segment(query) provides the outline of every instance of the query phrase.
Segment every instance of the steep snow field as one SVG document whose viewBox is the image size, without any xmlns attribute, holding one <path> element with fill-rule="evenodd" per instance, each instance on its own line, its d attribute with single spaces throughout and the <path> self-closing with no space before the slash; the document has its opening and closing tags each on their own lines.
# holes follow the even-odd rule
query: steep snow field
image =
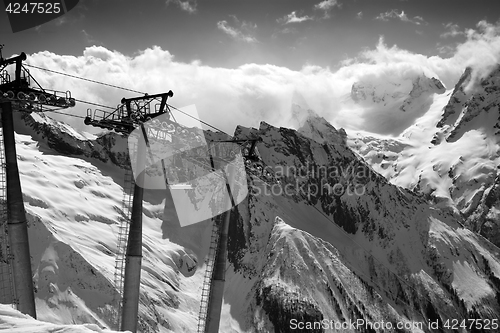
<svg viewBox="0 0 500 333">
<path fill-rule="evenodd" d="M 56 332 L 61 333 L 114 333 L 114 331 L 103 328 L 95 324 L 67 325 L 55 324 L 36 320 L 29 316 L 19 312 L 8 305 L 0 304 L 0 331 L 3 331 L 11 333 L 52 333 Z"/>
<path fill-rule="evenodd" d="M 476 153 L 463 145 L 451 150 L 449 146 L 439 146 L 439 149 L 430 149 L 434 146 L 430 142 L 435 132 L 435 127 L 441 116 L 442 110 L 448 101 L 451 93 L 450 91 L 442 95 L 434 95 L 432 104 L 424 115 L 416 120 L 415 124 L 396 137 L 376 135 L 365 132 L 349 132 L 349 146 L 359 153 L 374 169 L 395 184 L 412 189 L 418 182 L 422 173 L 431 171 L 437 156 L 444 161 L 453 161 L 463 152 L 470 154 Z M 439 175 L 431 178 L 436 182 L 437 193 L 445 196 L 449 185 L 440 183 Z"/>
<path fill-rule="evenodd" d="M 30 225 L 30 244 L 35 266 L 36 299 L 39 319 L 68 324 L 73 321 L 93 322 L 103 325 L 111 325 L 113 310 L 107 305 L 116 300 L 117 294 L 112 285 L 118 228 L 117 222 L 121 219 L 123 190 L 120 184 L 124 174 L 115 167 L 99 162 L 92 163 L 76 158 L 52 154 L 47 148 L 24 135 L 17 135 L 19 168 Z M 191 286 L 201 286 L 201 274 L 195 274 L 196 259 L 177 244 L 172 243 L 161 229 L 164 204 L 160 202 L 145 202 L 143 221 L 144 232 L 143 293 L 142 311 L 149 312 L 153 323 L 158 320 L 156 310 L 176 324 L 170 328 L 178 332 L 195 325 L 197 318 L 196 290 Z M 176 311 L 154 307 L 155 302 L 162 305 L 170 304 Z M 186 294 L 181 297 L 173 295 L 175 290 Z M 179 279 L 179 275 L 183 275 L 186 279 Z"/>
</svg>

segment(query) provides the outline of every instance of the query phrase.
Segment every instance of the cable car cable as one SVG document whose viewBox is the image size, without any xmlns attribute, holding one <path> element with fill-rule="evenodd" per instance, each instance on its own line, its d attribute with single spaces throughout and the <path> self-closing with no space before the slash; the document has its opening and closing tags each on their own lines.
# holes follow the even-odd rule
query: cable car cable
<svg viewBox="0 0 500 333">
<path fill-rule="evenodd" d="M 83 100 L 75 99 L 75 101 L 91 105 L 102 107 L 114 110 L 116 110 L 116 107 L 112 107 L 96 103 L 85 101 Z"/>
<path fill-rule="evenodd" d="M 201 120 L 171 105 L 167 104 L 170 107 L 194 119 L 205 125 L 210 127 L 232 138 L 234 136 L 230 135 L 222 130 L 218 129 L 217 127 L 213 126 L 208 123 Z"/>
<path fill-rule="evenodd" d="M 131 89 L 122 87 L 115 85 L 102 82 L 95 80 L 85 78 L 74 75 L 69 74 L 62 72 L 57 71 L 28 64 L 24 64 L 24 66 L 26 66 L 58 74 L 70 77 L 77 79 L 107 86 L 132 92 L 141 94 L 145 95 L 146 93 Z"/>
</svg>

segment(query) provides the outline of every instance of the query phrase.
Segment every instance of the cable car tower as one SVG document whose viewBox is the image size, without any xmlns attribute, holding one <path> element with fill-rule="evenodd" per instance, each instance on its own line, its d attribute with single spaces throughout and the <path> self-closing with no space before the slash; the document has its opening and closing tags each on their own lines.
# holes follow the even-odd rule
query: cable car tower
<svg viewBox="0 0 500 333">
<path fill-rule="evenodd" d="M 91 109 L 87 109 L 87 116 L 84 121 L 84 124 L 111 130 L 128 135 L 143 122 L 151 120 L 156 117 L 163 114 L 168 114 L 171 112 L 168 106 L 167 101 L 168 97 L 173 97 L 173 92 L 170 90 L 169 92 L 155 95 L 146 95 L 129 99 L 123 98 L 120 105 L 112 112 L 96 109 L 93 113 Z M 151 102 L 160 99 L 160 104 L 155 104 L 154 110 L 151 110 Z M 172 123 L 162 124 L 165 128 Z"/>
<path fill-rule="evenodd" d="M 85 124 L 107 129 L 111 129 L 128 136 L 135 128 L 140 128 L 148 147 L 148 137 L 170 144 L 171 148 L 176 152 L 175 144 L 190 141 L 200 142 L 203 132 L 197 128 L 189 128 L 177 122 L 167 103 L 167 98 L 173 96 L 172 90 L 167 93 L 154 95 L 146 95 L 128 99 L 124 98 L 116 110 L 109 112 L 97 109 L 93 111 L 89 109 L 85 120 Z M 227 244 L 228 230 L 231 211 L 227 211 L 213 218 L 213 227 L 211 235 L 209 252 L 205 262 L 206 266 L 199 313 L 198 332 L 218 332 L 224 287 L 227 255 Z M 133 270 L 125 268 L 123 288 L 123 311 L 121 311 L 121 325 L 120 330 L 129 330 L 136 333 L 138 309 L 140 274 L 140 268 L 142 222 L 142 190 L 135 184 L 128 242 L 123 235 L 119 234 L 119 253 L 120 245 L 127 248 L 126 262 L 128 267 L 132 264 L 132 260 L 136 260 Z M 207 141 L 208 147 L 209 164 L 206 158 L 198 158 L 193 154 L 177 151 L 183 161 L 207 171 L 215 171 L 215 164 L 221 165 L 229 163 L 238 152 L 227 147 L 236 146 L 241 148 L 247 172 L 253 173 L 262 172 L 263 166 L 256 152 L 256 144 L 262 140 L 254 139 Z M 120 291 L 122 285 L 123 255 L 118 254 L 115 275 L 115 283 Z M 228 176 L 223 172 L 223 179 L 231 199 L 232 199 Z M 138 165 L 145 157 L 145 153 L 138 152 Z M 162 161 L 163 170 L 166 186 L 166 168 Z M 155 118 L 166 113 L 168 117 L 161 117 L 162 122 Z M 159 101 L 153 109 L 150 105 L 154 100 Z M 126 222 L 119 232 L 128 230 Z M 143 122 L 148 122 L 146 127 Z"/>
<path fill-rule="evenodd" d="M 128 330 L 135 333 L 137 329 L 137 324 L 139 300 L 142 256 L 142 206 L 144 189 L 143 184 L 143 174 L 138 175 L 135 183 L 130 169 L 126 169 L 125 177 L 123 210 L 125 217 L 119 227 L 118 246 L 115 264 L 115 284 L 122 297 L 118 304 L 118 321 L 119 329 L 123 331 Z M 120 105 L 112 112 L 105 111 L 97 109 L 93 111 L 88 108 L 87 116 L 84 120 L 84 124 L 105 129 L 109 129 L 128 136 L 137 128 L 141 128 L 143 132 L 139 131 L 146 143 L 148 142 L 148 136 L 143 123 L 164 114 L 169 114 L 167 99 L 173 96 L 172 90 L 168 92 L 154 95 L 146 95 L 133 98 L 123 98 Z M 139 149 L 137 159 L 137 166 L 138 170 L 144 169 L 146 152 Z M 152 110 L 151 106 L 152 101 L 160 101 Z M 170 121 L 162 126 L 171 127 Z M 133 185 L 133 197 L 130 191 Z"/>
<path fill-rule="evenodd" d="M 17 162 L 13 116 L 13 111 L 33 112 L 52 111 L 56 109 L 63 109 L 75 106 L 75 101 L 69 91 L 61 92 L 42 88 L 31 74 L 23 65 L 23 61 L 27 58 L 25 53 L 8 59 L 4 59 L 1 51 L 4 45 L 0 45 L 0 102 L 3 134 L 0 139 L 3 143 L 3 151 L 0 155 L 0 194 L 6 195 L 6 198 L 0 198 L 1 211 L 6 211 L 7 220 L 0 220 L 0 238 L 2 256 L 0 264 L 1 281 L 4 286 L 10 282 L 15 286 L 11 290 L 10 298 L 20 311 L 36 319 L 36 311 L 34 297 L 32 274 L 27 225 Z M 15 66 L 13 72 L 6 69 L 10 64 Z M 31 87 L 31 81 L 35 82 L 38 87 Z M 10 295 L 0 295 L 7 299 Z"/>
<path fill-rule="evenodd" d="M 0 45 L 0 95 L 5 102 L 10 102 L 17 111 L 37 112 L 50 111 L 57 109 L 64 109 L 75 106 L 75 99 L 71 97 L 71 91 L 64 92 L 60 91 L 44 89 L 40 85 L 30 73 L 21 63 L 28 58 L 24 52 L 17 56 L 7 59 L 3 59 L 1 52 L 2 45 Z M 5 68 L 10 65 L 15 65 L 14 78 Z M 32 80 L 38 87 L 31 87 Z"/>
</svg>

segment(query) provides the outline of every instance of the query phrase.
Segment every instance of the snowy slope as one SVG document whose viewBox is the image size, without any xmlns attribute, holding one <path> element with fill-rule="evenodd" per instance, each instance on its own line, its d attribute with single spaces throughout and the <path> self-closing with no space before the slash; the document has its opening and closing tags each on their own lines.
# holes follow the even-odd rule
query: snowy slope
<svg viewBox="0 0 500 333">
<path fill-rule="evenodd" d="M 108 330 L 95 324 L 67 325 L 54 324 L 36 320 L 29 316 L 21 313 L 9 306 L 8 305 L 0 304 L 0 331 L 3 331 L 11 333 L 51 333 L 55 332 L 66 333 L 112 333 L 117 331 Z"/>
<path fill-rule="evenodd" d="M 453 90 L 448 90 L 445 95 L 433 95 L 433 101 L 428 110 L 400 135 L 391 137 L 362 133 L 349 133 L 349 145 L 362 156 L 370 165 L 393 183 L 413 190 L 452 210 L 466 218 L 466 224 L 473 230 L 485 235 L 496 244 L 500 246 L 500 236 L 498 232 L 497 205 L 497 196 L 494 189 L 498 181 L 497 173 L 499 162 L 499 143 L 498 139 L 500 91 L 500 66 L 484 78 L 473 81 L 472 69 L 467 68 Z"/>
<path fill-rule="evenodd" d="M 101 162 L 102 155 L 95 158 L 66 156 L 50 148 L 51 136 L 35 141 L 29 136 L 18 134 L 16 138 L 20 172 L 29 224 L 38 318 L 55 323 L 95 323 L 102 326 L 115 327 L 115 308 L 118 295 L 113 285 L 114 259 L 119 221 L 122 217 L 123 170 L 113 164 L 108 155 L 108 162 Z M 170 235 L 162 229 L 164 202 L 151 200 L 144 204 L 143 226 L 145 231 L 144 239 L 143 280 L 140 326 L 167 332 L 190 332 L 197 322 L 198 290 L 192 286 L 200 286 L 203 273 L 196 270 L 197 260 L 194 252 L 169 241 Z M 56 147 L 66 151 L 66 146 L 79 147 L 89 147 L 97 145 L 89 141 L 79 142 L 80 137 L 60 136 Z M 206 223 L 193 229 L 189 237 L 193 244 L 209 245 L 203 236 L 205 229 L 209 236 L 210 225 Z M 204 249 L 200 249 L 198 255 L 203 256 Z M 148 198 L 156 198 L 151 193 Z"/>
</svg>

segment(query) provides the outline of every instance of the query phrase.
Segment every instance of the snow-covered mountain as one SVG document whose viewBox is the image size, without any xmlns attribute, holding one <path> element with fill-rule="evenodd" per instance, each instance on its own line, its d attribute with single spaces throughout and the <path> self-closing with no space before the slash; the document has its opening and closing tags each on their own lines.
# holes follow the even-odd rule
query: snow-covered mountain
<svg viewBox="0 0 500 333">
<path fill-rule="evenodd" d="M 478 282 L 486 276 L 472 258 L 463 272 L 456 259 L 468 257 L 470 249 L 479 259 L 485 247 L 497 254 L 496 248 L 460 225 L 459 220 L 450 213 L 442 212 L 410 192 L 392 185 L 365 164 L 340 140 L 327 143 L 301 134 L 302 129 L 297 132 L 262 124 L 259 130 L 249 131 L 264 138 L 264 148 L 259 150 L 266 164 L 293 166 L 295 171 L 305 167 L 310 177 L 284 176 L 282 185 L 299 183 L 299 188 L 316 189 L 327 183 L 334 188 L 335 184 L 344 184 L 347 191 L 338 197 L 326 191 L 311 192 L 309 198 L 291 194 L 289 200 L 282 197 L 267 197 L 248 200 L 271 201 L 267 206 L 275 209 L 279 224 L 258 226 L 265 230 L 249 236 L 245 246 L 237 252 L 244 254 L 241 261 L 235 267 L 242 266 L 244 272 L 255 272 L 255 278 L 265 279 L 256 287 L 257 297 L 255 307 L 250 306 L 250 312 L 258 311 L 261 304 L 274 327 L 284 327 L 286 320 L 298 315 L 286 311 L 290 297 L 314 314 L 313 318 L 326 318 L 337 321 L 358 318 L 374 321 L 417 321 L 424 322 L 437 314 L 443 318 L 450 316 L 465 317 L 476 309 L 476 297 L 492 297 L 484 314 L 499 311 L 495 293 L 472 296 L 471 291 L 482 290 L 466 284 L 472 281 Z M 308 134 L 313 124 L 323 125 L 323 129 L 333 134 L 337 131 L 322 118 L 310 119 L 305 127 Z M 267 263 L 256 265 L 249 251 L 259 258 L 268 258 Z M 255 218 L 264 222 L 270 212 L 268 208 Z M 458 277 L 468 269 L 475 274 Z M 313 176 L 313 172 L 325 172 L 321 177 Z M 485 285 L 487 291 L 493 284 L 484 280 Z M 242 223 L 242 230 L 253 228 Z M 495 253 L 490 258 L 499 264 Z"/>
<path fill-rule="evenodd" d="M 482 234 L 498 246 L 500 242 L 497 209 L 498 196 L 496 190 L 498 181 L 499 149 L 498 141 L 500 90 L 500 67 L 498 67 L 484 78 L 473 78 L 471 68 L 467 68 L 453 90 L 439 96 L 434 95 L 432 103 L 424 114 L 400 135 L 395 137 L 383 137 L 359 133 L 352 136 L 349 145 L 361 155 L 373 167 L 393 183 L 408 188 L 425 195 L 441 205 L 454 211 L 466 220 L 466 224 L 473 230 Z"/>
<path fill-rule="evenodd" d="M 496 140 L 484 149 L 486 136 L 479 120 L 483 115 L 470 103 L 454 112 L 475 115 L 466 117 L 472 120 L 453 127 L 449 117 L 437 127 L 449 98 L 436 79 L 420 78 L 401 91 L 401 96 L 392 94 L 394 112 L 410 113 L 425 105 L 422 117 L 399 136 L 390 138 L 347 133 L 337 129 L 313 112 L 307 112 L 299 129 L 278 128 L 262 122 L 259 128 L 237 127 L 236 138 L 259 137 L 258 154 L 277 182 L 267 182 L 253 174 L 248 174 L 249 196 L 233 211 L 229 229 L 228 262 L 220 332 L 452 332 L 446 321 L 480 318 L 484 320 L 496 319 L 500 310 L 500 249 L 472 230 L 481 220 L 496 221 L 497 205 Z M 84 323 L 111 328 L 115 325 L 117 292 L 112 282 L 118 223 L 122 219 L 123 175 L 127 159 L 125 138 L 112 133 L 96 136 L 78 134 L 66 125 L 38 113 L 16 117 L 18 160 L 27 213 L 35 279 L 38 316 L 40 320 L 60 324 Z M 141 332 L 195 332 L 204 271 L 204 259 L 208 252 L 212 221 L 180 227 L 169 193 L 151 189 L 144 194 L 144 247 L 139 324 Z M 321 327 L 299 329 L 299 323 L 321 322 Z M 363 327 L 353 328 L 345 323 L 365 320 Z M 442 141 L 430 143 L 437 133 L 442 133 Z M 483 90 L 498 86 L 493 79 Z M 491 131 L 495 123 L 488 122 L 486 131 Z M 390 321 L 393 328 L 379 326 Z M 498 114 L 498 105 L 488 111 Z M 429 325 L 438 321 L 439 330 Z M 215 137 L 214 133 L 206 132 L 207 138 Z M 484 92 L 476 86 L 478 97 Z M 472 331 L 458 327 L 459 332 Z"/>
<path fill-rule="evenodd" d="M 402 102 L 399 108 L 402 111 L 406 111 L 414 101 L 423 95 L 427 95 L 435 93 L 441 94 L 445 92 L 445 88 L 439 80 L 433 77 L 429 78 L 423 75 L 413 77 L 412 79 L 404 82 L 405 83 L 387 81 L 385 84 L 375 83 L 369 81 L 365 82 L 356 82 L 352 85 L 351 92 L 351 97 L 354 102 L 361 104 L 379 104 L 386 106 Z"/>
<path fill-rule="evenodd" d="M 430 78 L 424 74 L 408 73 L 405 77 L 401 78 L 366 76 L 360 81 L 355 82 L 352 86 L 350 96 L 345 100 L 354 103 L 347 108 L 360 108 L 364 110 L 363 115 L 363 128 L 368 132 L 394 136 L 400 135 L 405 130 L 413 124 L 414 119 L 424 115 L 426 111 L 431 104 L 435 95 L 439 95 L 445 93 L 445 88 L 439 80 L 433 77 Z"/>
</svg>

